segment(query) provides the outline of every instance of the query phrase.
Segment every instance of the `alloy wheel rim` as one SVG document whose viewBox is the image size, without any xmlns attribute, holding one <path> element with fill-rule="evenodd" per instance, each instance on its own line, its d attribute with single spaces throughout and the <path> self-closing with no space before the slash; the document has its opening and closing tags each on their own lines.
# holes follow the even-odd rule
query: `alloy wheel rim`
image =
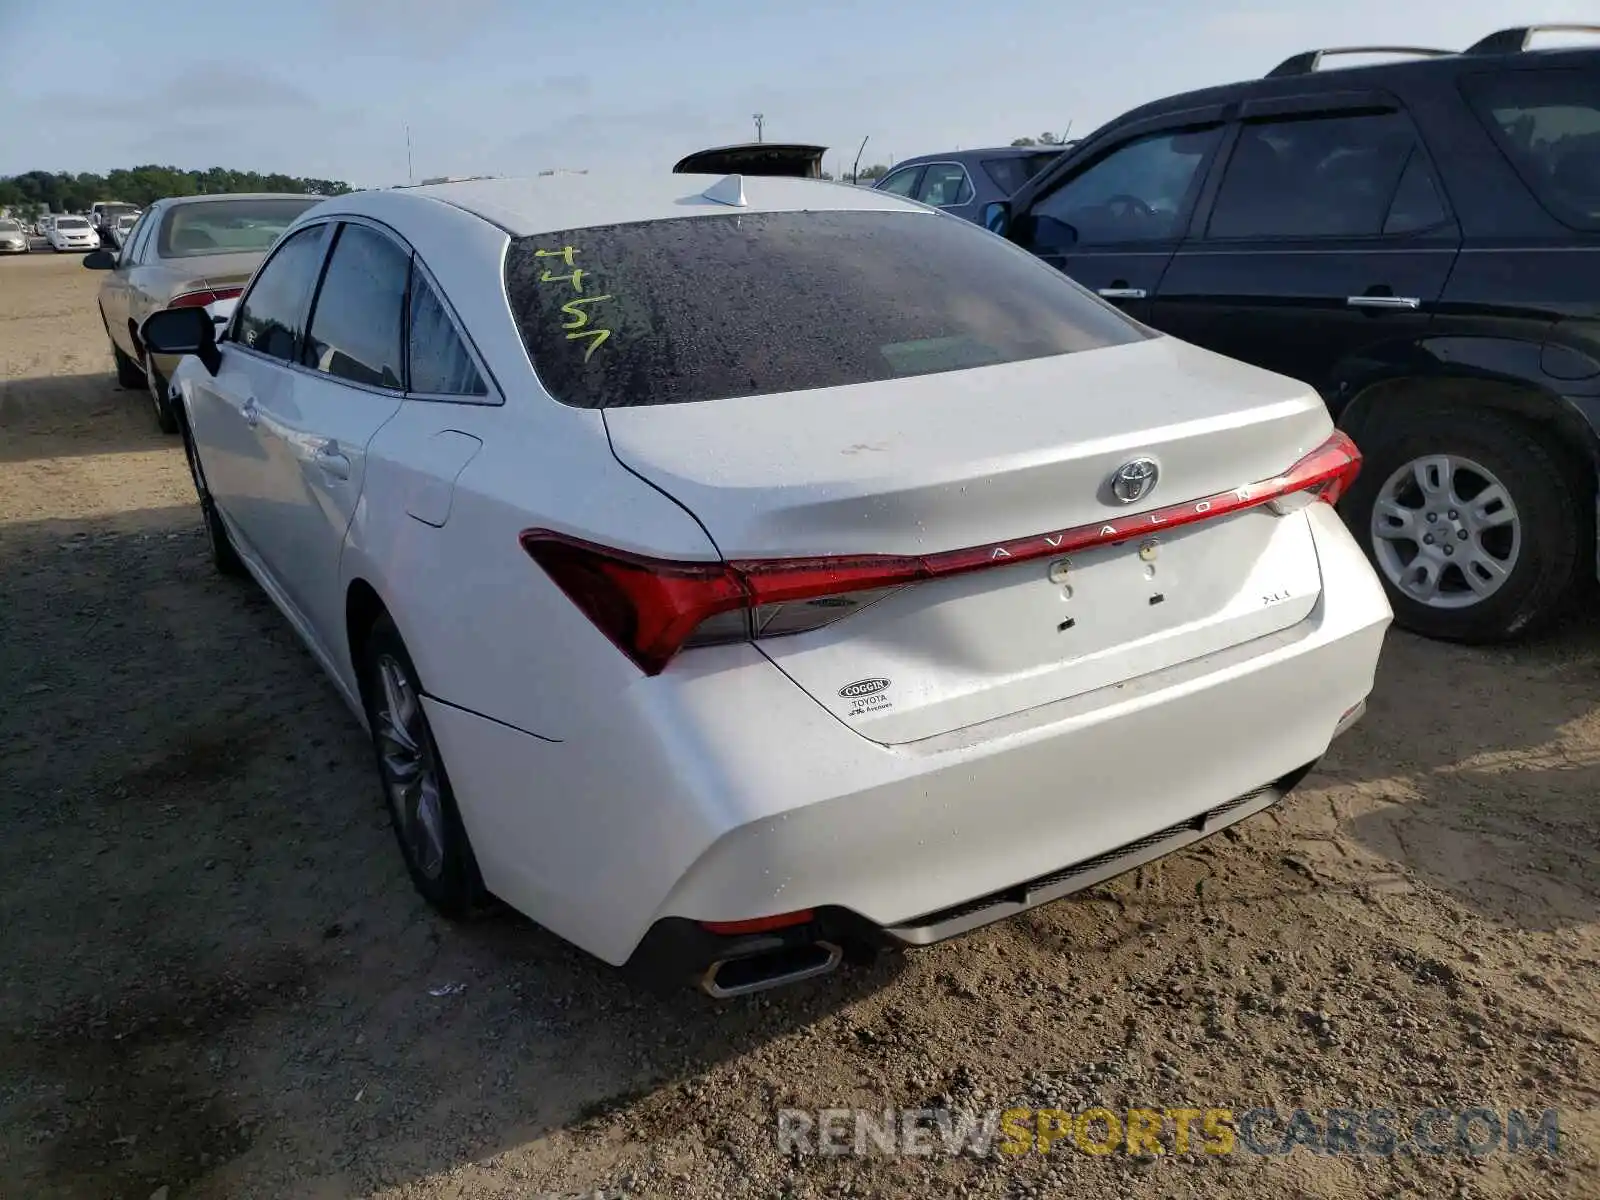
<svg viewBox="0 0 1600 1200">
<path fill-rule="evenodd" d="M 1447 610 L 1467 608 L 1487 600 L 1502 588 L 1518 564 L 1522 547 L 1521 517 L 1509 490 L 1487 467 L 1461 455 L 1439 454 L 1415 458 L 1394 471 L 1380 488 L 1371 513 L 1371 539 L 1377 565 L 1391 585 L 1409 598 L 1429 608 Z"/>
<path fill-rule="evenodd" d="M 403 668 L 393 656 L 381 655 L 378 662 L 377 739 L 386 792 L 406 849 L 417 871 L 432 881 L 442 874 L 444 859 L 443 803 L 437 767 L 420 702 Z"/>
</svg>

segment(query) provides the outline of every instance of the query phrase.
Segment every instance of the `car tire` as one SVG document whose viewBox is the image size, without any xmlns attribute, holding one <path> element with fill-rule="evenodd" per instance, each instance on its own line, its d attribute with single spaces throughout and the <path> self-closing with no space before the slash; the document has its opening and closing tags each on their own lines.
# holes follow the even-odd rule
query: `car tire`
<svg viewBox="0 0 1600 1200">
<path fill-rule="evenodd" d="M 377 619 L 360 646 L 362 695 L 381 786 L 398 845 L 415 888 L 436 911 L 453 920 L 471 919 L 493 909 L 493 901 L 485 888 L 421 699 L 423 692 L 415 668 L 392 620 L 385 613 Z"/>
<path fill-rule="evenodd" d="M 111 333 L 102 310 L 102 323 L 106 333 L 113 357 L 118 386 L 130 390 L 147 386 L 142 366 L 134 359 L 121 351 Z"/>
<path fill-rule="evenodd" d="M 147 359 L 143 374 L 145 383 L 154 411 L 157 425 L 161 432 L 169 435 L 178 432 L 178 423 L 168 393 L 168 382 Z"/>
<path fill-rule="evenodd" d="M 1560 619 L 1578 592 L 1578 584 L 1595 544 L 1593 510 L 1584 471 L 1568 450 L 1544 428 L 1507 413 L 1481 407 L 1416 405 L 1379 414 L 1357 434 L 1364 460 L 1360 476 L 1339 508 L 1378 573 L 1400 626 L 1432 639 L 1468 643 L 1496 643 L 1535 633 Z"/>
<path fill-rule="evenodd" d="M 221 575 L 232 578 L 246 578 L 249 574 L 233 543 L 206 485 L 193 439 L 185 424 L 180 430 L 186 457 L 197 494 L 214 568 Z"/>
</svg>

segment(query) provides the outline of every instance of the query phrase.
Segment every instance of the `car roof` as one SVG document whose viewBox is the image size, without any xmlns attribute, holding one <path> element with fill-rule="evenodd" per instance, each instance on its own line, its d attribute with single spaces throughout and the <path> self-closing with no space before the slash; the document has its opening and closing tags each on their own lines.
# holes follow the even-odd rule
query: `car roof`
<svg viewBox="0 0 1600 1200">
<path fill-rule="evenodd" d="M 1059 153 L 1068 147 L 1053 145 L 1035 145 L 1020 147 L 1010 146 L 966 149 L 962 150 L 918 155 L 903 159 L 893 165 L 895 170 L 905 166 L 938 161 L 966 161 L 977 158 L 1007 158 L 1024 157 L 1045 153 Z"/>
<path fill-rule="evenodd" d="M 1101 129 L 1108 129 L 1135 121 L 1183 110 L 1233 102 L 1248 97 L 1253 99 L 1325 93 L 1349 86 L 1382 88 L 1429 76 L 1448 76 L 1514 61 L 1518 65 L 1548 62 L 1554 65 L 1572 65 L 1573 60 L 1600 58 L 1600 50 L 1592 46 L 1567 46 L 1561 45 L 1505 54 L 1473 53 L 1451 53 L 1428 57 L 1408 58 L 1257 77 L 1166 96 L 1124 112 Z M 1099 131 L 1084 139 L 1084 143 L 1094 140 Z"/>
<path fill-rule="evenodd" d="M 324 198 L 307 193 L 262 193 L 220 193 L 201 195 L 167 197 L 156 202 L 166 207 L 171 207 L 244 200 L 286 199 L 319 201 Z"/>
<path fill-rule="evenodd" d="M 340 210 L 377 217 L 425 202 L 443 202 L 476 215 L 518 237 L 578 228 L 725 213 L 831 210 L 930 212 L 925 206 L 870 189 L 819 180 L 766 176 L 738 176 L 746 204 L 738 207 L 709 199 L 703 193 L 718 183 L 735 177 L 656 172 L 624 175 L 575 175 L 487 179 L 352 194 L 318 211 L 333 214 Z"/>
</svg>

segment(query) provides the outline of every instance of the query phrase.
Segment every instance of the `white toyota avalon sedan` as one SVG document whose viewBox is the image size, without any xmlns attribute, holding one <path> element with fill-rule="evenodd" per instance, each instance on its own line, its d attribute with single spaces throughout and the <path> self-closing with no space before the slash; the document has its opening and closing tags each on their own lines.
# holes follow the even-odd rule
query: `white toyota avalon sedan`
<svg viewBox="0 0 1600 1200">
<path fill-rule="evenodd" d="M 977 227 L 886 193 L 809 180 L 659 175 L 612 182 L 596 175 L 477 181 L 345 195 L 309 209 L 276 243 L 220 333 L 204 309 L 162 310 L 142 326 L 146 346 L 188 355 L 173 384 L 216 565 L 260 581 L 370 730 L 399 845 L 418 891 L 446 915 L 467 915 L 495 896 L 603 960 L 696 979 L 713 995 L 735 994 L 828 971 L 852 952 L 933 942 L 1050 901 L 1193 842 L 1278 802 L 1362 710 L 1391 613 L 1373 573 L 1333 510 L 1360 462 L 1310 387 L 1198 350 L 1133 322 L 1034 257 Z"/>
</svg>

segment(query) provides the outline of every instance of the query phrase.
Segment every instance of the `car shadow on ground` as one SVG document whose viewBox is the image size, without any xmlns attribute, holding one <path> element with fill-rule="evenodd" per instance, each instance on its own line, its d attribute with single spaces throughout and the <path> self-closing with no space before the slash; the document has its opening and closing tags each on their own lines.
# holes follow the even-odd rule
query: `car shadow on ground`
<svg viewBox="0 0 1600 1200">
<path fill-rule="evenodd" d="M 1349 782 L 1425 775 L 1499 752 L 1515 755 L 1560 739 L 1562 729 L 1593 714 L 1600 702 L 1600 622 L 1576 619 L 1537 639 L 1505 646 L 1475 647 L 1432 641 L 1396 629 L 1389 632 L 1365 716 L 1349 734 L 1338 740 L 1319 764 L 1319 775 Z"/>
<path fill-rule="evenodd" d="M 0 381 L 0 465 L 58 457 L 74 457 L 161 449 L 178 446 L 177 438 L 159 433 L 148 395 L 142 390 L 121 388 L 111 372 Z"/>
<path fill-rule="evenodd" d="M 1600 917 L 1600 875 L 1593 866 L 1600 846 L 1600 760 L 1592 750 L 1600 697 L 1600 625 L 1579 619 L 1541 639 L 1503 647 L 1467 647 L 1427 641 L 1404 633 L 1391 634 L 1367 714 L 1357 728 L 1336 743 L 1307 786 L 1351 785 L 1341 830 L 1361 845 L 1507 928 L 1529 931 L 1577 926 Z"/>
<path fill-rule="evenodd" d="M 0 1097 L 0 1195 L 234 1195 L 233 1171 L 246 1171 L 257 1194 L 341 1194 L 426 1175 L 583 1123 L 811 1025 L 895 979 L 898 963 L 853 970 L 793 991 L 716 1005 L 688 988 L 664 996 L 642 990 L 613 969 L 510 914 L 460 928 L 431 915 L 408 885 L 375 783 L 366 737 L 275 609 L 255 586 L 215 576 L 193 506 L 83 522 L 66 543 L 56 521 L 0 527 L 0 670 L 21 702 L 0 709 L 0 773 L 15 782 L 0 843 L 0 950 L 9 966 L 0 985 L 0 1041 L 8 1069 Z"/>
</svg>

